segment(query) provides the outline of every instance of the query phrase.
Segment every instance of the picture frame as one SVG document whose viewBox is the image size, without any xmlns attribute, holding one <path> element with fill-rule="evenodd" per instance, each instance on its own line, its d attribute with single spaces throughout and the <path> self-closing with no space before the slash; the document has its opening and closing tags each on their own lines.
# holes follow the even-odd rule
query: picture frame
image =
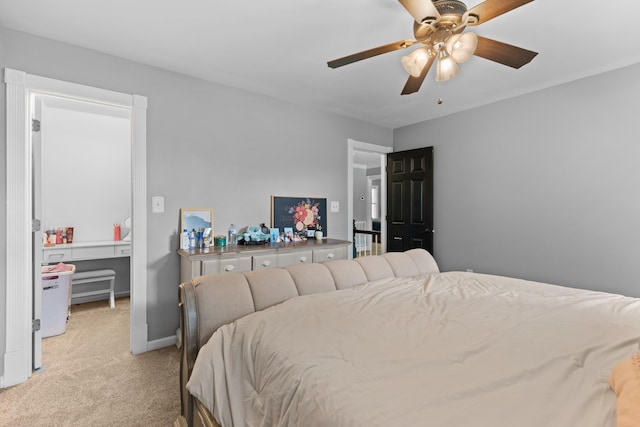
<svg viewBox="0 0 640 427">
<path fill-rule="evenodd" d="M 181 233 L 185 228 L 188 231 L 194 230 L 199 231 L 200 228 L 206 229 L 209 228 L 213 231 L 213 209 L 209 208 L 181 208 L 181 224 L 180 229 Z"/>
<path fill-rule="evenodd" d="M 272 227 L 276 227 L 282 229 L 286 227 L 291 227 L 294 234 L 303 237 L 307 237 L 310 235 L 309 231 L 314 231 L 319 225 L 322 229 L 326 237 L 328 233 L 326 217 L 327 211 L 327 198 L 277 196 L 271 195 L 271 221 Z"/>
<path fill-rule="evenodd" d="M 270 228 L 270 242 L 275 243 L 280 241 L 280 233 L 279 228 Z"/>
<path fill-rule="evenodd" d="M 292 242 L 294 238 L 293 237 L 293 228 L 291 227 L 284 227 L 284 242 Z"/>
</svg>

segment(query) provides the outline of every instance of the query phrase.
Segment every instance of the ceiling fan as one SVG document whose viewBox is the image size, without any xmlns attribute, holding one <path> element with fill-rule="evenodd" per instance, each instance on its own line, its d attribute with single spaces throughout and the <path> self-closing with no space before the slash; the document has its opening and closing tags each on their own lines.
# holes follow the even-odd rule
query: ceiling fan
<svg viewBox="0 0 640 427">
<path fill-rule="evenodd" d="M 538 53 L 477 35 L 471 32 L 464 32 L 467 26 L 477 26 L 494 18 L 528 3 L 534 0 L 486 0 L 467 11 L 466 4 L 458 0 L 398 0 L 414 19 L 413 29 L 415 40 L 406 39 L 336 59 L 328 62 L 329 67 L 336 68 L 379 55 L 405 48 L 418 44 L 422 46 L 402 58 L 402 64 L 410 75 L 402 91 L 402 95 L 410 94 L 418 91 L 436 58 L 436 81 L 446 81 L 456 76 L 459 71 L 458 65 L 474 55 L 518 69 L 531 61 Z"/>
</svg>

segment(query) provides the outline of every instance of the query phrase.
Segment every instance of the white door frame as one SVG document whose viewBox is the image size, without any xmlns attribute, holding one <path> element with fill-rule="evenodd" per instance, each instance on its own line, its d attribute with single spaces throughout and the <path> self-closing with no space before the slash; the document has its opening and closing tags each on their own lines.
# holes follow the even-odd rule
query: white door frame
<svg viewBox="0 0 640 427">
<path fill-rule="evenodd" d="M 386 253 L 386 199 L 387 195 L 386 170 L 386 154 L 393 152 L 393 148 L 359 141 L 348 138 L 347 158 L 348 162 L 347 183 L 348 188 L 347 213 L 348 217 L 347 226 L 348 240 L 352 240 L 353 236 L 353 180 L 353 169 L 354 165 L 353 160 L 353 155 L 354 151 L 363 151 L 376 153 L 380 153 L 381 182 L 380 187 L 380 194 L 381 252 Z M 353 256 L 352 251 L 349 251 L 349 259 Z"/>
<path fill-rule="evenodd" d="M 22 71 L 5 68 L 4 79 L 6 86 L 6 220 L 5 326 L 5 346 L 3 374 L 0 378 L 0 389 L 24 382 L 31 376 L 32 368 L 32 253 L 32 234 L 31 227 L 32 209 L 31 148 L 30 109 L 31 95 L 35 93 L 47 94 L 126 108 L 131 111 L 132 219 L 132 240 L 130 285 L 131 303 L 131 351 L 135 354 L 147 351 L 147 305 L 146 232 L 147 228 L 146 187 L 146 120 L 147 98 L 143 96 L 125 94 L 28 74 Z"/>
</svg>

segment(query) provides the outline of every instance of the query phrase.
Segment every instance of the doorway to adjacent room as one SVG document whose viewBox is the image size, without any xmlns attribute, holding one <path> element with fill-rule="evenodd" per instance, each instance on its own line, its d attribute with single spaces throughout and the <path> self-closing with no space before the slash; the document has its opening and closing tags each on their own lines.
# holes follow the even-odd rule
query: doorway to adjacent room
<svg viewBox="0 0 640 427">
<path fill-rule="evenodd" d="M 31 100 L 33 121 L 32 140 L 33 218 L 39 220 L 41 231 L 34 233 L 33 245 L 34 285 L 33 301 L 34 319 L 40 319 L 40 331 L 34 332 L 33 353 L 33 368 L 38 369 L 47 364 L 48 356 L 54 356 L 44 350 L 55 347 L 43 345 L 38 336 L 45 339 L 64 333 L 66 320 L 78 308 L 78 304 L 104 299 L 106 305 L 110 305 L 112 284 L 114 297 L 130 296 L 130 235 L 123 236 L 126 240 L 115 241 L 114 226 L 122 227 L 131 214 L 131 109 L 46 94 L 34 94 Z M 46 275 L 48 280 L 40 277 L 41 265 L 47 269 L 75 268 L 74 274 Z M 64 292 L 71 294 L 69 310 L 60 301 Z M 114 275 L 105 276 L 108 271 Z"/>
<path fill-rule="evenodd" d="M 37 227 L 32 221 L 33 196 L 32 185 L 32 144 L 30 128 L 25 125 L 31 121 L 33 95 L 42 94 L 54 95 L 84 102 L 129 109 L 131 121 L 131 196 L 132 239 L 130 283 L 131 287 L 131 326 L 130 349 L 134 354 L 148 351 L 147 333 L 146 258 L 146 113 L 147 101 L 146 97 L 121 93 L 32 75 L 17 70 L 5 69 L 7 108 L 6 114 L 7 146 L 6 166 L 7 178 L 7 205 L 13 207 L 7 211 L 6 262 L 5 341 L 4 370 L 0 388 L 25 382 L 32 372 L 34 318 L 33 311 L 34 272 L 32 235 Z"/>
<path fill-rule="evenodd" d="M 347 152 L 348 160 L 348 235 L 352 241 L 352 250 L 349 257 L 356 257 L 360 254 L 373 254 L 375 249 L 380 254 L 386 252 L 386 242 L 384 238 L 386 234 L 387 185 L 386 172 L 386 157 L 388 153 L 393 152 L 393 148 L 349 139 Z M 376 201 L 372 191 L 375 186 L 377 198 Z M 376 204 L 376 216 L 373 212 L 373 204 Z M 377 236 L 378 242 L 374 242 Z"/>
</svg>

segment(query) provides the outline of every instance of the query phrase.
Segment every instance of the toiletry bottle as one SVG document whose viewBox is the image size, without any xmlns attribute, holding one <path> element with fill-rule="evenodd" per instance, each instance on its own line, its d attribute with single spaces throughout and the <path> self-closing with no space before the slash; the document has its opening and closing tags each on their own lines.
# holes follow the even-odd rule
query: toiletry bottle
<svg viewBox="0 0 640 427">
<path fill-rule="evenodd" d="M 233 246 L 237 245 L 237 234 L 238 230 L 234 224 L 231 224 L 228 231 L 228 245 Z"/>
<path fill-rule="evenodd" d="M 121 239 L 121 231 L 120 224 L 114 224 L 114 241 L 120 241 Z"/>
<path fill-rule="evenodd" d="M 195 249 L 196 245 L 196 236 L 195 229 L 192 229 L 189 236 L 189 248 L 191 249 Z"/>
<path fill-rule="evenodd" d="M 55 235 L 56 236 L 56 240 L 55 243 L 58 244 L 62 244 L 62 231 L 61 227 L 58 227 L 58 228 Z"/>
<path fill-rule="evenodd" d="M 187 229 L 186 230 L 185 228 L 181 234 L 181 249 L 186 250 L 190 249 L 189 248 L 189 234 Z"/>
</svg>

